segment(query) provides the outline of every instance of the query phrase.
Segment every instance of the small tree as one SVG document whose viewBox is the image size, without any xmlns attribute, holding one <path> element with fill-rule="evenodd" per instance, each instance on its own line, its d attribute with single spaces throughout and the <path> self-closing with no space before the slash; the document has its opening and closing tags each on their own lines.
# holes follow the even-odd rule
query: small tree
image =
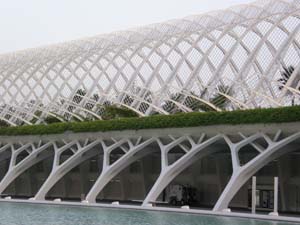
<svg viewBox="0 0 300 225">
<path fill-rule="evenodd" d="M 138 117 L 138 114 L 135 112 L 131 110 L 124 107 L 119 107 L 115 105 L 111 105 L 107 106 L 104 106 L 104 110 L 101 116 L 102 116 L 102 119 L 107 120 L 122 118 L 134 117 Z"/>
</svg>

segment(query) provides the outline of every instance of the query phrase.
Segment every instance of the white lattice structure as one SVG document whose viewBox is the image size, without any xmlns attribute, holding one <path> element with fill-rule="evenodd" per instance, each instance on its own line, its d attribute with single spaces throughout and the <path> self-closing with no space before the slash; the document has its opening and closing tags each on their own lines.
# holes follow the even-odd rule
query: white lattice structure
<svg viewBox="0 0 300 225">
<path fill-rule="evenodd" d="M 53 116 L 62 121 L 73 119 L 82 120 L 86 118 L 93 119 L 101 119 L 101 106 L 106 102 L 129 108 L 143 117 L 152 113 L 170 114 L 165 108 L 166 102 L 173 104 L 179 111 L 188 112 L 194 110 L 190 106 L 190 101 L 199 102 L 214 110 L 223 110 L 209 100 L 218 93 L 228 100 L 225 109 L 229 110 L 262 107 L 277 107 L 291 104 L 300 101 L 296 98 L 299 94 L 300 44 L 300 0 L 265 0 L 224 10 L 151 25 L 130 30 L 103 35 L 56 45 L 17 52 L 0 56 L 0 99 L 1 107 L 0 118 L 11 125 L 42 123 L 47 116 Z M 295 67 L 283 86 L 280 81 L 282 71 L 290 66 Z M 77 93 L 79 89 L 84 90 L 84 97 Z M 181 98 L 174 98 L 175 93 L 180 93 Z M 230 91 L 222 91 L 221 87 L 227 87 Z"/>
</svg>

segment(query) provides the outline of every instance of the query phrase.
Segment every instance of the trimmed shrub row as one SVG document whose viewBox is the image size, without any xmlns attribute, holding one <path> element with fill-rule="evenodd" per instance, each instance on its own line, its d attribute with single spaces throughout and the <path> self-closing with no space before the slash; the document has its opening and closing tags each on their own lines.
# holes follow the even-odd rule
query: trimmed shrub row
<svg viewBox="0 0 300 225">
<path fill-rule="evenodd" d="M 43 125 L 25 126 L 0 128 L 0 135 L 34 135 L 57 134 L 63 133 L 68 131 L 77 133 L 80 132 L 96 132 L 100 131 L 104 132 L 109 131 L 133 130 L 162 128 L 173 128 L 192 127 L 214 125 L 222 124 L 227 125 L 247 124 L 276 123 L 293 122 L 300 121 L 300 106 L 294 106 L 292 107 L 275 108 L 265 109 L 258 109 L 228 112 L 209 112 L 203 113 L 199 112 L 187 113 L 182 113 L 168 116 L 162 115 L 158 115 L 141 118 L 123 118 L 114 120 L 64 123 L 56 123 L 48 125 Z"/>
</svg>

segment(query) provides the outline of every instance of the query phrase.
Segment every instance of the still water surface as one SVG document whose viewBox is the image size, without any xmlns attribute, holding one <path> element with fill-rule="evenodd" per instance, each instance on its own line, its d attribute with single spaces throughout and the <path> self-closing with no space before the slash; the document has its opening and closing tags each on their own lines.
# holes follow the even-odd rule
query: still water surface
<svg viewBox="0 0 300 225">
<path fill-rule="evenodd" d="M 194 215 L 171 213 L 127 210 L 92 208 L 42 205 L 13 203 L 0 203 L 0 224 L 3 225 L 293 225 L 292 223 L 263 221 L 233 218 Z"/>
</svg>

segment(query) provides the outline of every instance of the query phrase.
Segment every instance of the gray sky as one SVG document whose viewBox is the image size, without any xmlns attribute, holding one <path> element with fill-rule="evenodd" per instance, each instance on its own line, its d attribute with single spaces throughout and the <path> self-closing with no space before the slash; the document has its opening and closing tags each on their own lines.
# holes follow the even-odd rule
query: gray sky
<svg viewBox="0 0 300 225">
<path fill-rule="evenodd" d="M 253 0 L 105 0 L 7 0 L 0 0 L 0 53 L 29 48 L 86 37 L 109 32 L 152 23 L 161 22 L 170 19 L 179 18 L 194 14 L 200 14 L 208 11 L 225 8 L 233 5 L 251 2 Z"/>
</svg>

